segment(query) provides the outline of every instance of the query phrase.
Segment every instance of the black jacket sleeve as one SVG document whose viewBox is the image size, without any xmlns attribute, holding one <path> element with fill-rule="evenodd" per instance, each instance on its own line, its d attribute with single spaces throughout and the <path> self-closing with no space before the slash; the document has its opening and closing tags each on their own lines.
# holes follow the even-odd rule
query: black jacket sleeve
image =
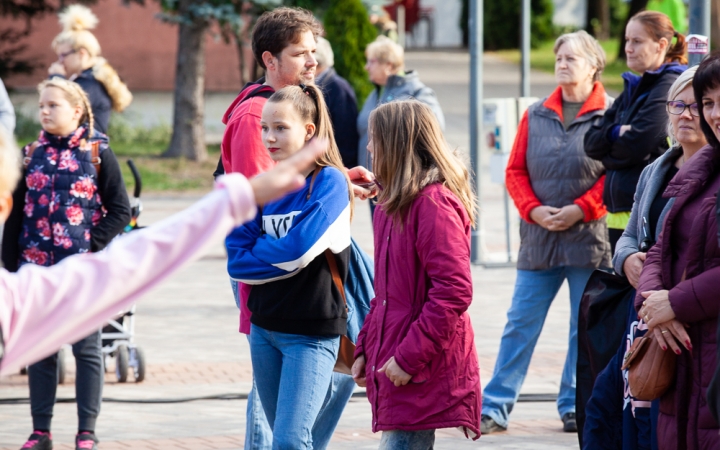
<svg viewBox="0 0 720 450">
<path fill-rule="evenodd" d="M 98 179 L 98 190 L 107 213 L 96 226 L 92 228 L 91 251 L 96 252 L 102 250 L 131 221 L 131 211 L 126 189 L 118 161 L 111 149 L 109 147 L 101 153 L 101 169 Z"/>
<path fill-rule="evenodd" d="M 618 114 L 618 110 L 624 108 L 624 99 L 620 98 L 614 102 L 612 106 L 606 111 L 603 117 L 597 124 L 592 126 L 585 135 L 584 140 L 584 149 L 588 157 L 598 160 L 601 160 L 611 151 L 612 143 L 608 137 L 609 131 L 616 123 L 616 119 Z"/>
<path fill-rule="evenodd" d="M 652 160 L 663 153 L 668 148 L 667 137 L 667 124 L 668 120 L 665 105 L 667 98 L 667 93 L 677 77 L 662 77 L 649 92 L 647 98 L 639 109 L 627 124 L 632 127 L 613 143 L 609 142 L 608 136 L 610 126 L 621 124 L 617 121 L 603 128 L 601 132 L 608 145 L 604 153 L 595 147 L 586 150 L 587 155 L 601 161 L 607 170 L 620 170 L 635 167 L 644 162 Z M 596 133 L 591 139 L 587 134 L 585 142 L 597 137 Z"/>
<path fill-rule="evenodd" d="M 324 86 L 325 96 L 333 127 L 336 142 L 345 166 L 351 168 L 358 165 L 358 149 L 359 135 L 357 129 L 357 125 L 358 109 L 355 94 L 350 85 L 344 80 L 336 76 Z"/>
<path fill-rule="evenodd" d="M 4 225 L 3 229 L 1 250 L 2 256 L 1 256 L 4 267 L 11 272 L 15 272 L 18 270 L 20 254 L 19 240 L 22 229 L 23 209 L 25 202 L 25 195 L 27 191 L 27 185 L 24 176 L 19 179 L 18 184 L 13 192 L 13 207 L 10 215 Z"/>
</svg>

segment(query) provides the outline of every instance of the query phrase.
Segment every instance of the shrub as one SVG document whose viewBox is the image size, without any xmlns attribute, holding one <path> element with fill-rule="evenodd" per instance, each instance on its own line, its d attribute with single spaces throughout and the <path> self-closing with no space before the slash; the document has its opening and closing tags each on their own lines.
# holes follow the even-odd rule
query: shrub
<svg viewBox="0 0 720 450">
<path fill-rule="evenodd" d="M 512 0 L 508 1 L 484 1 L 484 46 L 486 50 L 499 50 L 519 47 L 521 33 L 520 24 L 521 0 Z M 553 38 L 555 34 L 552 21 L 553 11 L 553 5 L 552 0 L 531 0 L 531 44 L 534 49 L 542 42 Z"/>
<path fill-rule="evenodd" d="M 326 37 L 332 46 L 335 60 L 335 68 L 339 75 L 347 79 L 355 91 L 358 103 L 362 104 L 373 88 L 364 69 L 365 61 L 365 56 L 364 52 L 367 45 L 374 40 L 377 34 L 375 27 L 370 23 L 367 11 L 360 0 L 331 0 L 330 5 L 325 13 L 324 25 L 326 33 Z"/>
</svg>

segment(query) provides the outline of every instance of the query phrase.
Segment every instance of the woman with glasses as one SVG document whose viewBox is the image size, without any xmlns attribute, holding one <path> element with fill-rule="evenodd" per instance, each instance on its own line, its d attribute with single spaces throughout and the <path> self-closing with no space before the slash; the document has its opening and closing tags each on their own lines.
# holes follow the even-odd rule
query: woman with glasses
<svg viewBox="0 0 720 450">
<path fill-rule="evenodd" d="M 617 245 L 613 260 L 615 272 L 627 277 L 632 286 L 636 288 L 647 253 L 659 236 L 665 216 L 672 207 L 674 199 L 662 196 L 670 182 L 684 164 L 708 143 L 700 127 L 700 110 L 694 96 L 692 83 L 697 67 L 693 67 L 681 74 L 669 90 L 666 106 L 669 118 L 667 131 L 672 143 L 672 148 L 643 170 L 638 183 L 629 223 Z M 647 324 L 640 320 L 634 307 L 631 303 L 625 334 L 617 353 L 607 366 L 598 376 L 590 399 L 586 407 L 586 417 L 583 440 L 583 450 L 606 448 L 607 443 L 622 440 L 624 448 L 657 448 L 656 425 L 658 414 L 657 402 L 640 401 L 630 396 L 625 380 L 627 375 L 620 370 L 625 355 L 635 339 L 642 337 L 647 331 Z"/>
<path fill-rule="evenodd" d="M 52 47 L 58 57 L 58 61 L 52 64 L 49 69 L 50 77 L 61 76 L 79 84 L 88 95 L 95 120 L 95 128 L 102 133 L 107 133 L 111 110 L 121 112 L 132 102 L 132 95 L 125 84 L 121 81 L 117 73 L 101 55 L 101 48 L 95 36 L 89 30 L 95 28 L 98 22 L 97 18 L 87 7 L 76 4 L 66 8 L 59 16 L 63 31 L 52 41 Z"/>
</svg>

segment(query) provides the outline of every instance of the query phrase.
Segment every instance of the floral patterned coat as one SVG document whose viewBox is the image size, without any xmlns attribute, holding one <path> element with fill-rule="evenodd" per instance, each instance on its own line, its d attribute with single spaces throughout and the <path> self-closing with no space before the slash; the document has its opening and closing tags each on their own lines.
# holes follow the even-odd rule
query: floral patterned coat
<svg viewBox="0 0 720 450">
<path fill-rule="evenodd" d="M 106 213 L 98 189 L 98 172 L 93 164 L 89 142 L 100 140 L 100 158 L 108 148 L 107 136 L 97 132 L 86 142 L 86 128 L 81 126 L 68 137 L 59 137 L 41 131 L 38 141 L 25 147 L 25 181 L 27 188 L 24 201 L 22 228 L 19 238 L 20 264 L 30 263 L 45 266 L 50 266 L 73 254 L 89 252 L 91 248 L 91 231 L 101 220 Z"/>
</svg>

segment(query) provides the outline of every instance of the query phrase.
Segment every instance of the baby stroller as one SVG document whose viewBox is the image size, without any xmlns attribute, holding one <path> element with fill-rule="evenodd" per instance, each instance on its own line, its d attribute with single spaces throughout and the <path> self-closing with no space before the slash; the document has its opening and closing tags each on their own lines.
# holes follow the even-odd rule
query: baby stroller
<svg viewBox="0 0 720 450">
<path fill-rule="evenodd" d="M 142 382 L 145 376 L 145 358 L 142 349 L 134 343 L 134 317 L 136 309 L 134 304 L 131 309 L 118 318 L 109 321 L 103 328 L 101 333 L 104 364 L 106 372 L 110 358 L 115 358 L 115 370 L 118 382 L 126 382 L 128 378 L 128 371 L 132 369 L 135 381 Z M 127 233 L 139 228 L 137 220 L 142 210 L 142 204 L 140 197 L 142 186 L 141 177 L 132 159 L 127 161 L 135 182 L 134 193 L 131 203 L 131 221 L 126 227 L 123 233 Z"/>
</svg>

